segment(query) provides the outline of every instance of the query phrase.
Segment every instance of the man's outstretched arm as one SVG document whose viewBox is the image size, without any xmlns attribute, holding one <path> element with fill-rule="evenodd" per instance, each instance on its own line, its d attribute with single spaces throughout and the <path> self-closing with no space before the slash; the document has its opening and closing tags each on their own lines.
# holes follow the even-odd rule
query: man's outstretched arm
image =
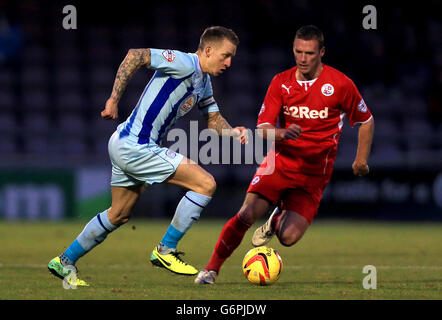
<svg viewBox="0 0 442 320">
<path fill-rule="evenodd" d="M 216 131 L 218 135 L 223 136 L 231 136 L 238 140 L 243 144 L 247 143 L 248 141 L 247 131 L 246 128 L 241 126 L 232 128 L 225 118 L 218 112 L 209 112 L 206 117 L 208 124 L 208 128 Z"/>
<path fill-rule="evenodd" d="M 356 156 L 354 161 L 352 165 L 353 173 L 358 176 L 362 176 L 369 173 L 369 168 L 367 163 L 368 157 L 370 153 L 372 141 L 374 130 L 374 121 L 373 116 L 370 120 L 364 123 L 359 127 L 358 138 L 358 144 Z"/>
<path fill-rule="evenodd" d="M 278 141 L 288 139 L 296 140 L 303 131 L 300 126 L 296 124 L 292 124 L 287 128 L 277 128 L 270 123 L 260 124 L 257 128 L 259 136 L 264 139 Z"/>
<path fill-rule="evenodd" d="M 128 53 L 120 65 L 116 75 L 111 94 L 110 98 L 107 101 L 104 109 L 101 113 L 102 118 L 107 119 L 116 119 L 118 116 L 118 104 L 125 89 L 129 81 L 132 77 L 135 72 L 142 66 L 150 67 L 151 59 L 151 54 L 150 49 L 129 49 Z"/>
</svg>

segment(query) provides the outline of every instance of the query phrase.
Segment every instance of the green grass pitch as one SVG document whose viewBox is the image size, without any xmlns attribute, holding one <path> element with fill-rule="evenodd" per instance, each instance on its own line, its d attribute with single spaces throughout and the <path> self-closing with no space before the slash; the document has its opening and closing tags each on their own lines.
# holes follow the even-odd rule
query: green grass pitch
<svg viewBox="0 0 442 320">
<path fill-rule="evenodd" d="M 268 244 L 280 252 L 284 265 L 280 279 L 272 286 L 262 287 L 249 284 L 242 273 L 241 264 L 244 254 L 251 248 L 250 241 L 253 231 L 262 221 L 251 228 L 241 244 L 223 267 L 215 285 L 211 286 L 194 285 L 192 277 L 174 275 L 162 269 L 152 267 L 148 259 L 153 248 L 161 238 L 169 223 L 165 220 L 132 220 L 108 237 L 106 241 L 80 260 L 77 264 L 81 278 L 90 283 L 90 287 L 65 290 L 61 280 L 50 275 L 47 269 L 47 262 L 66 248 L 83 228 L 86 221 L 43 222 L 0 222 L 0 299 L 52 299 L 68 299 L 191 300 L 269 300 L 320 300 L 411 299 L 415 300 L 442 299 L 442 223 L 404 223 L 328 220 L 316 220 L 299 243 L 289 248 L 281 246 L 275 238 Z M 186 252 L 184 259 L 199 269 L 206 265 L 225 220 L 200 220 L 181 241 L 179 249 Z M 369 290 L 363 289 L 363 278 L 368 275 L 362 272 L 364 265 L 375 265 L 377 273 L 377 288 Z"/>
</svg>

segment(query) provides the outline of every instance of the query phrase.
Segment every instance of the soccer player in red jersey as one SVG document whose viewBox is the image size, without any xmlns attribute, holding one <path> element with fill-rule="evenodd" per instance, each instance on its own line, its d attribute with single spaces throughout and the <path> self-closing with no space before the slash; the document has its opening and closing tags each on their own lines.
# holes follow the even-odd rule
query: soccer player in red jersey
<svg viewBox="0 0 442 320">
<path fill-rule="evenodd" d="M 374 120 L 361 95 L 352 80 L 339 71 L 321 62 L 325 51 L 323 34 L 316 26 L 302 26 L 296 33 L 293 46 L 296 66 L 276 75 L 271 82 L 258 117 L 257 129 L 262 129 L 263 138 L 275 137 L 274 149 L 269 152 L 253 178 L 247 192 L 244 203 L 238 213 L 226 223 L 222 230 L 210 260 L 205 269 L 199 272 L 195 282 L 201 284 L 213 284 L 223 263 L 239 245 L 246 232 L 254 222 L 266 213 L 272 205 L 278 205 L 266 223 L 255 231 L 251 241 L 254 246 L 265 245 L 275 234 L 283 246 L 291 246 L 301 239 L 317 212 L 324 188 L 330 180 L 337 151 L 338 140 L 342 130 L 344 118 L 348 116 L 351 126 L 359 123 L 358 144 L 355 160 L 352 165 L 353 173 L 359 177 L 369 173 L 367 161 L 370 152 L 374 126 Z M 262 173 L 270 156 L 274 159 L 274 171 L 270 174 Z"/>
</svg>

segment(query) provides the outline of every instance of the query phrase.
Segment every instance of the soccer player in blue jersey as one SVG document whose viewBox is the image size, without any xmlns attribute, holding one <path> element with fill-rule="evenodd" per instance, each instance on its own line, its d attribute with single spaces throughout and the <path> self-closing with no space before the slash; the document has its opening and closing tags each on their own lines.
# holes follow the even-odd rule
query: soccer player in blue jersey
<svg viewBox="0 0 442 320">
<path fill-rule="evenodd" d="M 216 187 L 214 177 L 194 162 L 180 154 L 161 146 L 161 140 L 176 121 L 196 105 L 208 121 L 208 127 L 214 130 L 220 135 L 229 135 L 245 143 L 247 130 L 243 127 L 232 128 L 220 113 L 212 91 L 210 76 L 218 76 L 229 68 L 239 42 L 238 38 L 232 30 L 218 26 L 207 28 L 203 33 L 196 53 L 186 53 L 174 50 L 146 49 L 130 49 L 118 69 L 111 94 L 100 116 L 105 119 L 116 119 L 118 115 L 118 103 L 132 75 L 143 66 L 156 71 L 145 88 L 137 104 L 126 121 L 120 124 L 109 140 L 109 153 L 112 164 L 112 175 L 111 184 L 112 202 L 110 207 L 93 218 L 64 253 L 49 262 L 48 268 L 56 277 L 64 278 L 71 269 L 76 273 L 75 264 L 78 259 L 102 242 L 109 234 L 129 220 L 131 211 L 145 186 L 157 183 L 168 183 L 180 186 L 189 190 L 178 204 L 173 218 L 159 245 L 153 249 L 150 259 L 153 264 L 182 275 L 193 275 L 198 272 L 194 267 L 184 262 L 180 256 L 182 252 L 177 251 L 177 244 L 194 222 L 198 220 L 203 209 L 210 201 Z M 76 278 L 75 285 L 87 285 L 85 282 Z"/>
</svg>

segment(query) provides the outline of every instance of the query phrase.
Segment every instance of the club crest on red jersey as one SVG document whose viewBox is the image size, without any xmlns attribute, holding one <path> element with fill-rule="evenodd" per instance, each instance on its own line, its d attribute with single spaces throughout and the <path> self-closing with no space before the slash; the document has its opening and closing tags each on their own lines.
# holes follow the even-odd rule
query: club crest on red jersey
<svg viewBox="0 0 442 320">
<path fill-rule="evenodd" d="M 334 88 L 331 84 L 327 83 L 325 84 L 321 87 L 321 91 L 323 95 L 327 96 L 331 96 L 334 92 Z"/>
<path fill-rule="evenodd" d="M 162 55 L 166 61 L 171 62 L 173 62 L 175 59 L 176 55 L 174 51 L 172 50 L 164 50 L 162 54 Z"/>
</svg>

